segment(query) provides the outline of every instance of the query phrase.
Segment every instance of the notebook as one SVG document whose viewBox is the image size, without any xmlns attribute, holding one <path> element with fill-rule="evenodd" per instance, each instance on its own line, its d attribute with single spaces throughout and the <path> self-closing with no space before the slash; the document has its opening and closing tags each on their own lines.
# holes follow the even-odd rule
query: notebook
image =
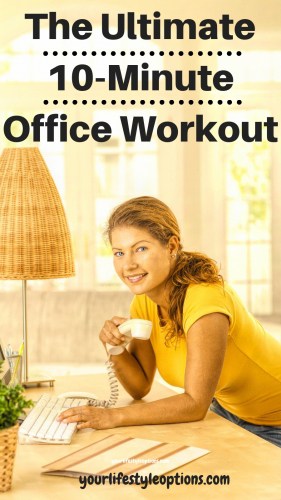
<svg viewBox="0 0 281 500">
<path fill-rule="evenodd" d="M 43 467 L 43 474 L 73 477 L 99 475 L 122 472 L 124 474 L 135 474 L 138 472 L 142 475 L 161 475 L 166 473 L 203 456 L 209 452 L 209 450 L 199 448 L 175 443 L 162 442 L 154 440 L 130 437 L 124 434 L 110 434 L 75 452 L 69 454 Z"/>
</svg>

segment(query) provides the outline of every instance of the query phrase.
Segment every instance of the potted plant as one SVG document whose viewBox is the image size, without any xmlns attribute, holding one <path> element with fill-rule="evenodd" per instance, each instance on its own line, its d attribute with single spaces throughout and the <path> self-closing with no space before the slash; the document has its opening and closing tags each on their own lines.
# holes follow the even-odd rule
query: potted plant
<svg viewBox="0 0 281 500">
<path fill-rule="evenodd" d="M 14 386 L 7 386 L 0 379 L 0 492 L 8 491 L 11 487 L 13 468 L 15 454 L 16 450 L 18 429 L 18 418 L 26 408 L 30 408 L 34 403 L 30 400 L 25 399 L 23 394 L 24 388 L 18 384 Z M 1 363 L 0 365 L 0 372 L 1 370 Z"/>
</svg>

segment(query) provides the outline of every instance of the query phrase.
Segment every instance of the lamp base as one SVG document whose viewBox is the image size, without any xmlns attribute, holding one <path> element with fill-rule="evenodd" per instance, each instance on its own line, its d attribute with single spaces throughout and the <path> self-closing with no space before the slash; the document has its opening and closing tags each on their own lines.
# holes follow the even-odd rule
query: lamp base
<svg viewBox="0 0 281 500">
<path fill-rule="evenodd" d="M 49 384 L 50 388 L 54 386 L 55 379 L 45 379 L 43 380 L 27 380 L 22 382 L 22 386 L 26 388 L 36 387 L 40 387 L 40 386 L 45 384 Z"/>
</svg>

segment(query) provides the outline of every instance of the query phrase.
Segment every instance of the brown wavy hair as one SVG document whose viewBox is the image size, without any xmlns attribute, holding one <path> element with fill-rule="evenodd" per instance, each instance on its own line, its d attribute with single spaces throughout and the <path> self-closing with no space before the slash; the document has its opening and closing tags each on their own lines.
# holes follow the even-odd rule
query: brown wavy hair
<svg viewBox="0 0 281 500">
<path fill-rule="evenodd" d="M 109 218 L 105 232 L 105 234 L 111 243 L 111 233 L 116 227 L 125 226 L 132 226 L 144 229 L 148 232 L 163 245 L 167 245 L 172 236 L 176 236 L 179 243 L 178 251 L 173 269 L 168 279 L 166 284 L 169 288 L 169 305 L 168 314 L 169 318 L 168 327 L 166 338 L 166 344 L 183 336 L 182 322 L 183 306 L 187 289 L 189 284 L 210 283 L 222 283 L 223 281 L 215 261 L 201 253 L 184 251 L 180 239 L 180 231 L 176 217 L 167 205 L 158 199 L 148 196 L 141 197 L 133 198 L 123 203 L 114 209 Z"/>
</svg>

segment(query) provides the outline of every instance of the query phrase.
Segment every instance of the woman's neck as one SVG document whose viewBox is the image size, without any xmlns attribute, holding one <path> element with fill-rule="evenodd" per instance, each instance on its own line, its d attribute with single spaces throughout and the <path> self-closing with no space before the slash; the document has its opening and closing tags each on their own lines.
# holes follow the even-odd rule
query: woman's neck
<svg viewBox="0 0 281 500">
<path fill-rule="evenodd" d="M 159 305 L 157 305 L 157 308 L 159 316 L 163 319 L 168 319 L 169 315 L 168 314 L 168 307 Z"/>
<path fill-rule="evenodd" d="M 168 312 L 169 306 L 169 291 L 167 287 L 164 288 L 166 289 L 162 289 L 160 293 L 159 289 L 157 292 L 159 293 L 149 293 L 146 294 L 149 298 L 151 300 L 157 305 L 157 308 L 160 308 L 163 313 Z"/>
</svg>

